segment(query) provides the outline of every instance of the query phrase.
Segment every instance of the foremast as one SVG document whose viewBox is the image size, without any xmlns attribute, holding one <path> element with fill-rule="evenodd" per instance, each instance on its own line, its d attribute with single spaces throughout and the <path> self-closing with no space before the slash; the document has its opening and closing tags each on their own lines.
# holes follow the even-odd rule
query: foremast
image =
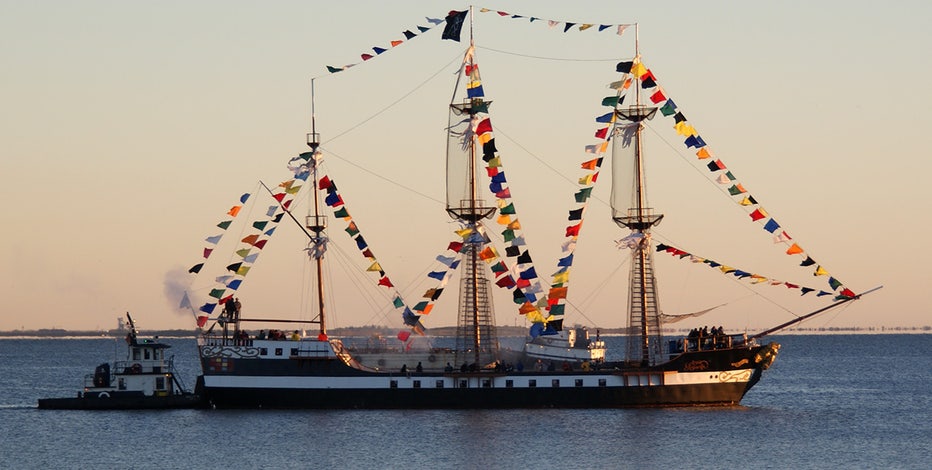
<svg viewBox="0 0 932 470">
<path fill-rule="evenodd" d="M 491 101 L 486 101 L 482 95 L 468 96 L 458 103 L 455 90 L 454 97 L 449 107 L 447 162 L 447 213 L 463 225 L 466 235 L 461 253 L 461 262 L 464 269 L 460 281 L 460 292 L 455 357 L 458 364 L 470 362 L 480 367 L 497 359 L 498 345 L 494 322 L 494 313 L 490 296 L 491 284 L 486 274 L 484 262 L 480 262 L 480 253 L 488 242 L 481 220 L 492 216 L 498 208 L 489 206 L 480 198 L 477 174 L 477 147 L 482 145 L 474 131 L 477 115 L 487 113 Z M 474 40 L 472 36 L 472 15 L 470 15 L 470 46 L 465 55 L 456 87 L 465 74 L 468 88 L 470 83 L 478 83 L 478 72 L 474 60 Z"/>
<path fill-rule="evenodd" d="M 639 84 L 635 78 L 634 89 L 635 104 L 625 107 L 618 105 L 615 112 L 617 118 L 613 132 L 613 169 L 612 202 L 613 220 L 620 226 L 630 229 L 632 233 L 626 239 L 631 250 L 629 284 L 627 360 L 644 365 L 655 364 L 662 354 L 661 313 L 658 300 L 656 279 L 654 275 L 652 251 L 650 240 L 651 228 L 662 220 L 663 215 L 655 213 L 648 203 L 641 133 L 644 127 L 644 122 L 653 118 L 658 108 L 641 104 Z M 626 202 L 624 195 L 630 189 L 630 198 Z M 640 58 L 636 47 L 636 62 Z"/>
<path fill-rule="evenodd" d="M 323 271 L 323 264 L 328 238 L 325 232 L 327 224 L 327 217 L 321 214 L 319 191 L 319 175 L 318 168 L 320 137 L 316 130 L 316 119 L 314 107 L 314 79 L 311 79 L 311 132 L 307 134 L 306 142 L 312 151 L 307 155 L 303 155 L 310 166 L 314 188 L 311 194 L 313 213 L 307 216 L 305 226 L 311 232 L 308 249 L 309 256 L 314 259 L 316 270 L 316 286 L 318 306 L 317 322 L 319 326 L 318 340 L 326 341 L 327 337 L 325 317 L 325 305 Z"/>
</svg>

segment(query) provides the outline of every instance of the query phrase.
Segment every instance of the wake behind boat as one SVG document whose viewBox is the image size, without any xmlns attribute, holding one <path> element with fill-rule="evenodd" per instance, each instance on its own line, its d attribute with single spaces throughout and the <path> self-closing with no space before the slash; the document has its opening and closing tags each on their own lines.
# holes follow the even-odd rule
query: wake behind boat
<svg viewBox="0 0 932 470">
<path fill-rule="evenodd" d="M 441 266 L 427 275 L 438 282 L 413 307 L 406 303 L 379 263 L 350 214 L 332 177 L 321 173 L 322 145 L 313 123 L 307 142 L 311 149 L 289 162 L 295 177 L 269 191 L 275 201 L 237 252 L 243 261 L 230 264 L 197 313 L 199 327 L 214 322 L 198 339 L 204 398 L 218 408 L 584 408 L 736 405 L 759 380 L 780 351 L 778 343 L 760 344 L 756 341 L 775 329 L 753 336 L 716 331 L 716 335 L 663 338 L 664 314 L 660 308 L 654 272 L 651 230 L 665 217 L 648 207 L 641 130 L 658 112 L 675 114 L 675 105 L 661 93 L 639 54 L 615 66 L 614 94 L 602 101 L 611 110 L 596 120 L 601 125 L 589 159 L 581 165 L 588 171 L 580 181 L 568 219 L 563 254 L 547 287 L 538 276 L 496 145 L 489 112 L 491 102 L 484 94 L 472 37 L 458 74 L 455 95 L 449 106 L 446 212 L 459 226 L 447 252 L 437 258 Z M 490 292 L 495 288 L 506 289 L 531 326 L 529 344 L 554 349 L 571 338 L 562 328 L 574 248 L 605 153 L 612 155 L 612 221 L 631 231 L 619 244 L 630 252 L 627 349 L 624 361 L 549 361 L 549 366 L 517 367 L 503 356 L 498 341 Z M 378 367 L 380 356 L 355 355 L 340 339 L 328 337 L 322 272 L 328 237 L 323 205 L 331 207 L 335 218 L 347 221 L 346 229 L 378 279 L 377 285 L 390 290 L 390 301 L 409 329 L 404 335 L 425 334 L 424 320 L 455 273 L 459 273 L 456 343 L 442 367 L 407 364 L 398 369 Z M 242 318 L 233 295 L 284 215 L 297 221 L 288 208 L 304 182 L 311 182 L 310 213 L 302 227 L 309 240 L 307 250 L 316 271 L 317 312 L 313 320 Z M 277 323 L 298 330 L 271 338 L 264 331 L 257 337 L 242 333 L 251 322 Z M 452 12 L 446 19 L 443 38 L 458 41 L 468 11 Z M 687 145 L 703 154 L 704 142 L 678 112 L 676 126 L 688 136 Z M 833 307 L 859 297 L 839 284 L 832 287 Z M 588 343 L 585 354 L 595 354 L 604 345 Z M 317 325 L 316 336 L 301 333 L 307 324 Z M 499 230 L 505 247 L 495 245 L 492 235 Z M 657 251 L 669 251 L 668 246 L 657 244 Z M 649 94 L 652 107 L 640 95 Z M 572 344 L 583 344 L 578 334 Z M 490 218 L 500 227 L 491 229 Z"/>
</svg>

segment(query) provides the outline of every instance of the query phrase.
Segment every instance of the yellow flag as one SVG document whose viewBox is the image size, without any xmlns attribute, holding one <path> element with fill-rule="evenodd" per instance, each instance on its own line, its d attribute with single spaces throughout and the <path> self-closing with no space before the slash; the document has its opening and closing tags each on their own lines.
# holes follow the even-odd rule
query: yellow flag
<svg viewBox="0 0 932 470">
<path fill-rule="evenodd" d="M 645 73 L 647 72 L 647 69 L 642 63 L 638 62 L 632 67 L 631 72 L 634 75 L 639 78 Z"/>
<path fill-rule="evenodd" d="M 593 176 L 593 174 L 588 174 L 578 180 L 579 185 L 588 185 L 592 184 Z"/>
<path fill-rule="evenodd" d="M 506 226 L 508 227 L 507 228 L 514 230 L 518 230 L 522 228 L 518 219 L 516 219 Z"/>
<path fill-rule="evenodd" d="M 472 232 L 472 229 L 467 227 L 463 229 L 455 231 L 455 233 L 459 236 L 464 239 Z"/>
<path fill-rule="evenodd" d="M 819 265 L 813 275 L 815 276 L 819 276 L 828 275 L 829 273 L 820 266 Z"/>
<path fill-rule="evenodd" d="M 380 264 L 376 261 L 366 269 L 371 272 L 371 271 L 380 272 L 382 271 Z"/>
<path fill-rule="evenodd" d="M 745 197 L 739 204 L 743 206 L 753 205 L 751 204 L 753 204 L 749 197 Z"/>
<path fill-rule="evenodd" d="M 485 144 L 493 138 L 492 132 L 487 132 L 478 136 L 478 140 L 480 143 Z"/>
<path fill-rule="evenodd" d="M 674 126 L 678 134 L 685 136 L 691 136 L 696 134 L 696 131 L 694 127 L 690 125 L 685 121 L 681 121 Z"/>
<path fill-rule="evenodd" d="M 569 278 L 569 271 L 565 271 L 553 275 L 553 283 L 555 284 L 559 284 L 568 282 Z"/>
<path fill-rule="evenodd" d="M 506 226 L 511 223 L 511 220 L 510 215 L 504 214 L 503 215 L 499 215 L 496 221 L 499 225 L 504 225 Z"/>
<path fill-rule="evenodd" d="M 579 27 L 580 32 L 581 31 L 583 31 L 592 27 L 594 25 L 592 24 L 584 24 Z"/>
<path fill-rule="evenodd" d="M 494 168 L 501 167 L 500 157 L 496 156 L 489 160 L 488 164 L 486 165 L 490 168 Z"/>
</svg>

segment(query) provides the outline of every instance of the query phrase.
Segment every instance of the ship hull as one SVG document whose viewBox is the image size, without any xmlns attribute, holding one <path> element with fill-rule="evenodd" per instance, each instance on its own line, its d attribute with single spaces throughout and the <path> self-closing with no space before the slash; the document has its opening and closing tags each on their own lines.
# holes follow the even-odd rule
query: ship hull
<svg viewBox="0 0 932 470">
<path fill-rule="evenodd" d="M 309 357 L 300 355 L 276 360 L 237 355 L 234 349 L 202 348 L 203 375 L 199 380 L 200 392 L 209 405 L 218 408 L 248 408 L 397 409 L 588 408 L 617 408 L 738 405 L 748 391 L 760 380 L 762 373 L 771 363 L 777 350 L 770 345 L 743 348 L 683 353 L 665 363 L 648 367 L 634 367 L 623 364 L 608 364 L 597 370 L 498 372 L 494 371 L 401 373 L 366 370 L 352 367 L 350 362 L 338 356 Z"/>
<path fill-rule="evenodd" d="M 751 386 L 747 383 L 722 383 L 720 384 L 668 385 L 648 387 L 573 387 L 525 389 L 506 388 L 390 389 L 383 388 L 361 389 L 334 389 L 246 387 L 216 387 L 207 390 L 207 402 L 215 408 L 264 408 L 287 409 L 311 408 L 320 409 L 506 409 L 529 408 L 632 408 L 710 406 L 737 406 Z"/>
</svg>

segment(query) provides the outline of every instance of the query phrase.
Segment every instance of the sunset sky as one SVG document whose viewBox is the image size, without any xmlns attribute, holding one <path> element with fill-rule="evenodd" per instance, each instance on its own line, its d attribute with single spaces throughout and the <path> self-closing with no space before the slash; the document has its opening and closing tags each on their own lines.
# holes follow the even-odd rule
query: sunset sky
<svg viewBox="0 0 932 470">
<path fill-rule="evenodd" d="M 440 40 L 442 28 L 427 21 L 469 7 L 465 2 L 20 1 L 0 0 L 0 220 L 4 221 L 0 243 L 0 330 L 51 328 L 108 329 L 129 310 L 142 328 L 193 328 L 193 313 L 178 309 L 179 293 L 187 287 L 202 301 L 209 278 L 187 274 L 242 193 L 255 196 L 236 219 L 254 220 L 272 201 L 259 182 L 273 187 L 290 178 L 287 161 L 304 150 L 310 126 L 310 83 L 315 78 L 317 128 L 323 138 L 323 169 L 334 181 L 379 262 L 412 306 L 431 285 L 425 275 L 459 228 L 444 211 L 445 127 L 456 71 L 468 43 Z M 565 1 L 496 1 L 475 5 L 476 54 L 503 164 L 525 233 L 544 283 L 554 269 L 586 153 L 616 74 L 615 63 L 634 57 L 634 31 L 563 30 L 564 24 L 639 24 L 640 53 L 663 89 L 742 184 L 819 264 L 856 293 L 883 285 L 883 289 L 805 324 L 811 327 L 892 327 L 932 325 L 932 301 L 926 293 L 932 259 L 928 245 L 931 162 L 927 138 L 932 104 L 930 1 L 711 2 Z M 655 230 L 655 239 L 709 259 L 801 285 L 827 289 L 826 279 L 805 268 L 727 196 L 673 130 L 673 118 L 657 117 L 645 133 L 650 203 L 667 217 Z M 825 300 L 780 286 L 754 285 L 665 253 L 655 254 L 663 311 L 672 314 L 722 307 L 682 327 L 721 324 L 732 330 L 756 332 L 825 305 Z M 629 234 L 610 221 L 610 172 L 605 165 L 580 235 L 569 291 L 568 322 L 609 328 L 625 326 L 627 257 L 613 242 Z M 249 316 L 268 318 L 311 315 L 310 274 L 302 231 L 284 221 L 237 291 Z M 330 209 L 329 284 L 329 326 L 400 325 L 400 318 L 339 220 Z M 425 323 L 429 327 L 456 324 L 456 277 Z M 523 325 L 508 292 L 495 290 L 498 323 Z M 299 220 L 308 212 L 308 193 L 302 190 L 292 207 Z M 389 49 L 366 62 L 359 58 L 375 46 Z M 393 48 L 406 29 L 420 34 Z M 222 267 L 231 254 L 217 254 L 210 258 Z M 332 75 L 327 67 L 355 66 Z"/>
</svg>

